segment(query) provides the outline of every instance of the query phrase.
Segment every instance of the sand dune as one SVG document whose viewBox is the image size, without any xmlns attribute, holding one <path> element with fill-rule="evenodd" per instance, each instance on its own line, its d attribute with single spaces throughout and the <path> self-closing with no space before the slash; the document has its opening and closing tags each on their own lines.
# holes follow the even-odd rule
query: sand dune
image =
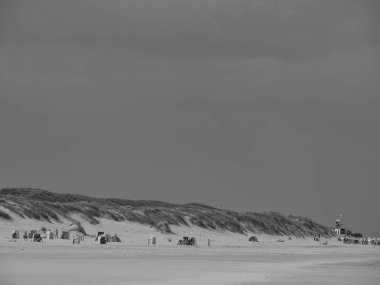
<svg viewBox="0 0 380 285">
<path fill-rule="evenodd" d="M 35 220 L 56 223 L 69 221 L 74 222 L 83 220 L 94 225 L 98 225 L 101 219 L 106 219 L 122 223 L 127 222 L 134 222 L 153 227 L 165 233 L 175 233 L 171 227 L 178 226 L 196 226 L 204 229 L 218 231 L 228 231 L 234 233 L 263 233 L 271 235 L 293 235 L 299 237 L 305 237 L 319 234 L 324 237 L 329 237 L 332 233 L 330 228 L 317 223 L 306 217 L 286 215 L 271 211 L 259 213 L 251 212 L 239 213 L 235 211 L 217 208 L 206 205 L 194 203 L 184 204 L 175 204 L 158 201 L 145 200 L 103 199 L 74 194 L 61 194 L 39 189 L 11 188 L 0 189 L 0 219 L 11 221 L 16 217 L 35 219 Z"/>
</svg>

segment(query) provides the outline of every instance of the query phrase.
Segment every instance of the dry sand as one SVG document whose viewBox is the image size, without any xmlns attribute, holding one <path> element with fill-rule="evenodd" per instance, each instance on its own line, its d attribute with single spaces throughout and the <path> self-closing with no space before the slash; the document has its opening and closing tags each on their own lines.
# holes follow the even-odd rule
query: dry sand
<svg viewBox="0 0 380 285">
<path fill-rule="evenodd" d="M 38 229 L 42 226 L 63 229 L 67 224 L 54 225 L 31 220 L 16 219 L 12 222 L 1 222 L 0 227 L 0 285 L 63 284 L 198 284 L 380 284 L 380 246 L 344 245 L 330 239 L 328 247 L 309 239 L 285 239 L 284 243 L 277 243 L 278 237 L 258 235 L 259 243 L 251 243 L 247 241 L 249 236 L 219 232 L 213 232 L 194 227 L 174 227 L 173 230 L 179 235 L 166 235 L 158 233 L 149 227 L 131 223 L 120 223 L 103 220 L 101 225 L 96 226 L 83 223 L 87 233 L 94 234 L 100 229 L 112 234 L 117 233 L 122 239 L 122 243 L 111 243 L 100 245 L 94 242 L 93 238 L 87 237 L 83 243 L 74 245 L 70 240 L 48 240 L 41 243 L 19 240 L 11 242 L 9 237 L 12 229 Z M 199 242 L 198 247 L 177 246 L 176 241 L 183 235 L 196 236 Z M 156 235 L 158 244 L 154 246 L 147 246 L 147 238 L 152 234 Z M 212 239 L 211 246 L 207 247 L 207 239 Z"/>
</svg>

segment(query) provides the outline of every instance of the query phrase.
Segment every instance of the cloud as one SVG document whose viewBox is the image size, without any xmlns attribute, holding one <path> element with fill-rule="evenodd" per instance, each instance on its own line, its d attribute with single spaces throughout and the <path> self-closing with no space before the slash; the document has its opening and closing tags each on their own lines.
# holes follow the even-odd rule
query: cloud
<svg viewBox="0 0 380 285">
<path fill-rule="evenodd" d="M 323 57 L 334 51 L 348 50 L 364 46 L 378 46 L 379 40 L 377 29 L 380 25 L 377 15 L 380 10 L 377 1 L 227 1 L 223 0 L 217 1 L 110 1 L 40 1 L 6 1 L 2 3 L 2 17 L 0 33 L 0 40 L 13 41 L 48 41 L 60 43 L 72 43 L 80 45 L 117 45 L 129 50 L 150 53 L 157 56 L 198 59 L 211 58 L 247 58 L 270 57 L 282 60 L 299 60 Z"/>
</svg>

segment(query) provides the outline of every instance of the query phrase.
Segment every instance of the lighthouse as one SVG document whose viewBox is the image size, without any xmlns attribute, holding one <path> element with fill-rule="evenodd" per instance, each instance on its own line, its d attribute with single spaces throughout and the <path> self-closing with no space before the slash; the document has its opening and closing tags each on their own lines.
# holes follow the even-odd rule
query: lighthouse
<svg viewBox="0 0 380 285">
<path fill-rule="evenodd" d="M 342 215 L 341 213 L 339 219 L 336 220 L 334 231 L 337 236 L 340 237 L 341 235 L 345 235 L 346 233 L 345 228 L 343 226 L 342 219 Z"/>
</svg>

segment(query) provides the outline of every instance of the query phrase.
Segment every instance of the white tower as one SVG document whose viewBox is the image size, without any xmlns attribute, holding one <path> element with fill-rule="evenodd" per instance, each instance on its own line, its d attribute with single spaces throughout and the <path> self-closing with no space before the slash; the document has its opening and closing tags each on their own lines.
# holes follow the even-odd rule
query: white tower
<svg viewBox="0 0 380 285">
<path fill-rule="evenodd" d="M 343 228 L 342 218 L 342 214 L 340 212 L 339 219 L 336 220 L 335 228 L 334 230 L 337 236 L 340 236 L 345 234 L 345 228 Z"/>
</svg>

